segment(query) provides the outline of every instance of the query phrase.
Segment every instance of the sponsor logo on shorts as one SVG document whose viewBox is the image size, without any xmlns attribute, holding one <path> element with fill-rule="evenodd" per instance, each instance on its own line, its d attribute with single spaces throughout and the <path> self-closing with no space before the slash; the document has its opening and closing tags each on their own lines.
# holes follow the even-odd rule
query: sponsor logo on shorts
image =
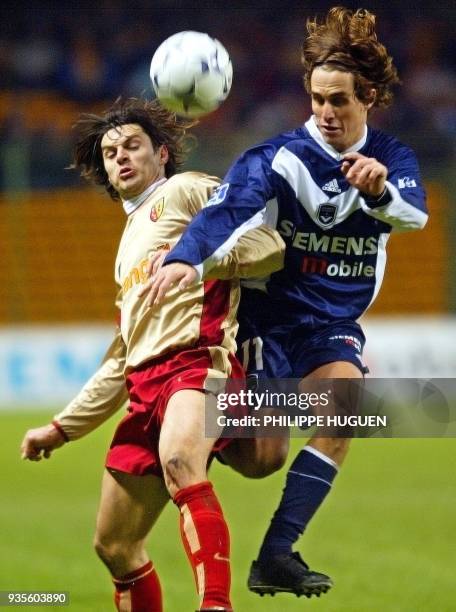
<svg viewBox="0 0 456 612">
<path fill-rule="evenodd" d="M 329 341 L 333 341 L 342 342 L 348 345 L 354 347 L 357 352 L 356 356 L 361 360 L 361 356 L 360 354 L 362 349 L 362 345 L 360 340 L 356 337 L 351 335 L 346 335 L 340 334 L 342 335 L 335 335 L 328 338 Z"/>
</svg>

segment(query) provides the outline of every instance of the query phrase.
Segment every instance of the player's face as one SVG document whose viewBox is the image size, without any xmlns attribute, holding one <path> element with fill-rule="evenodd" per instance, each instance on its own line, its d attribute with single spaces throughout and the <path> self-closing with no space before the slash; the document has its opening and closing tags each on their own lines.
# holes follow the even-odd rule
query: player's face
<svg viewBox="0 0 456 612">
<path fill-rule="evenodd" d="M 367 104 L 361 101 L 356 97 L 354 89 L 354 77 L 351 73 L 334 70 L 328 70 L 323 67 L 318 67 L 313 70 L 311 77 L 311 88 L 312 108 L 319 129 L 325 141 L 340 152 L 344 151 L 361 139 L 363 135 L 367 118 L 368 109 L 372 106 L 373 101 Z M 375 90 L 372 90 L 372 100 L 374 100 Z"/>
<path fill-rule="evenodd" d="M 150 138 L 138 124 L 126 124 L 117 128 L 113 128 L 106 133 L 101 140 L 101 144 L 104 166 L 111 184 L 123 199 L 129 199 L 140 194 L 154 182 L 165 175 L 165 165 L 168 160 L 168 153 L 165 146 L 159 146 L 155 152 Z"/>
</svg>

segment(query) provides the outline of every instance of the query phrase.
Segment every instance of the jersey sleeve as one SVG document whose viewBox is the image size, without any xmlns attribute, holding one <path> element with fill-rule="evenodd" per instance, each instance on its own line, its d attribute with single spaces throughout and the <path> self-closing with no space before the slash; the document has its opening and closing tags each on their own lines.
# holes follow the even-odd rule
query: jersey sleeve
<svg viewBox="0 0 456 612">
<path fill-rule="evenodd" d="M 203 279 L 221 279 L 262 277 L 267 276 L 283 268 L 285 251 L 285 244 L 279 233 L 266 225 L 262 225 L 258 228 L 249 231 L 242 235 L 230 253 L 217 263 L 204 275 Z"/>
<path fill-rule="evenodd" d="M 220 186 L 220 182 L 218 178 L 205 175 L 200 175 L 192 187 L 189 198 L 187 200 L 187 204 L 190 214 L 194 217 L 205 207 L 217 188 Z"/>
<path fill-rule="evenodd" d="M 128 397 L 124 375 L 126 348 L 119 329 L 118 329 L 113 341 L 106 354 L 99 369 L 89 380 L 74 399 L 58 414 L 54 418 L 58 426 L 62 429 L 68 440 L 75 440 L 89 433 L 103 423 L 122 406 Z"/>
<path fill-rule="evenodd" d="M 260 226 L 264 221 L 266 202 L 273 197 L 273 187 L 271 161 L 273 153 L 273 145 L 261 145 L 246 152 L 236 161 L 205 206 L 192 221 L 179 241 L 166 258 L 164 264 L 180 261 L 194 266 L 197 270 L 200 278 L 212 267 L 226 256 L 241 236 L 250 230 Z"/>
<path fill-rule="evenodd" d="M 385 159 L 379 160 L 388 167 L 388 176 L 386 184 L 388 203 L 382 205 L 381 200 L 378 206 L 369 202 L 362 198 L 361 203 L 363 209 L 366 214 L 390 225 L 396 231 L 405 231 L 423 228 L 428 220 L 428 213 L 426 205 L 426 196 L 422 183 L 418 163 L 415 155 L 412 150 L 394 141 L 397 146 L 391 145 L 386 148 L 386 154 Z"/>
</svg>

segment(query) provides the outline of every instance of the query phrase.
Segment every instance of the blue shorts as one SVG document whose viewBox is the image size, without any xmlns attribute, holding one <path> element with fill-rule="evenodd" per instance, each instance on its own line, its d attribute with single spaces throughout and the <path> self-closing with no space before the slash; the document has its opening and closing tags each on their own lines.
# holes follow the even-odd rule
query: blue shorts
<svg viewBox="0 0 456 612">
<path fill-rule="evenodd" d="M 345 361 L 354 364 L 364 375 L 369 371 L 362 361 L 362 353 L 365 342 L 365 337 L 361 328 L 355 321 L 342 320 L 310 326 L 303 315 L 303 323 L 299 325 L 287 323 L 286 311 L 281 303 L 273 300 L 264 292 L 256 289 L 243 289 L 238 313 L 239 329 L 237 337 L 238 349 L 237 357 L 243 365 L 247 375 L 270 379 L 283 378 L 303 378 L 322 365 L 338 361 Z"/>
</svg>

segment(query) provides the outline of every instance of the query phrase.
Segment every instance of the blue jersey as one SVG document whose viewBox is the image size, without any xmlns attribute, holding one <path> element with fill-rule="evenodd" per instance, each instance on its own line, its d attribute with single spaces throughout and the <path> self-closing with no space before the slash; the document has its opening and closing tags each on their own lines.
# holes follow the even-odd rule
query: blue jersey
<svg viewBox="0 0 456 612">
<path fill-rule="evenodd" d="M 243 233 L 263 223 L 276 227 L 286 242 L 285 266 L 282 270 L 248 285 L 264 288 L 271 297 L 282 305 L 288 323 L 317 325 L 344 320 L 356 320 L 374 300 L 382 282 L 386 260 L 386 244 L 392 230 L 401 231 L 422 228 L 427 220 L 425 196 L 415 155 L 410 149 L 391 136 L 367 127 L 361 140 L 348 150 L 376 159 L 388 168 L 386 203 L 384 198 L 379 204 L 365 199 L 360 192 L 349 184 L 341 171 L 342 154 L 324 141 L 312 116 L 303 127 L 278 136 L 248 150 L 235 162 L 204 210 L 195 217 L 179 242 L 167 257 L 166 262 L 181 261 L 194 265 L 201 275 L 229 251 Z"/>
</svg>

